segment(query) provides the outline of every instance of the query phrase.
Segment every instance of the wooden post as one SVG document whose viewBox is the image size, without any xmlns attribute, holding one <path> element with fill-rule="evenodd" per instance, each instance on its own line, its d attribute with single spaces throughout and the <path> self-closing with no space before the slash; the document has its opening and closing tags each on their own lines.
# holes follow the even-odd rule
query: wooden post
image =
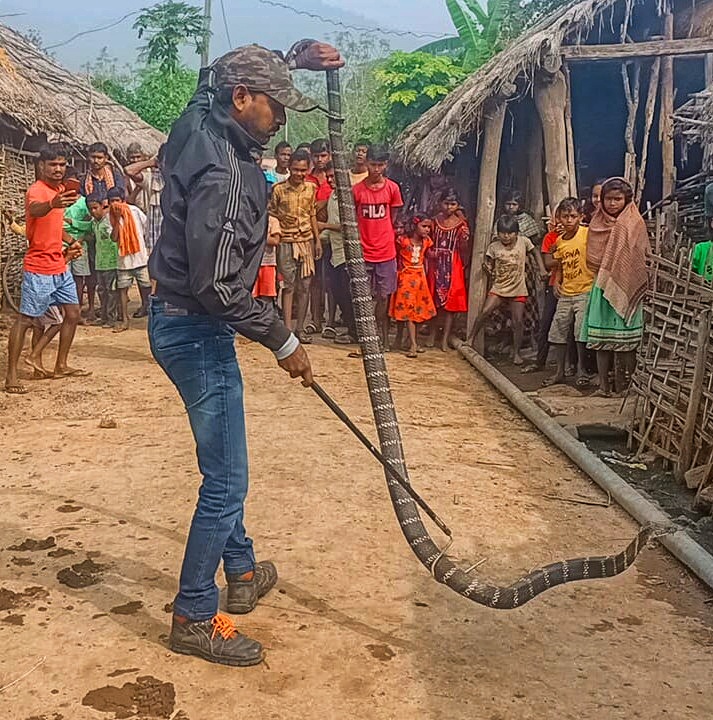
<svg viewBox="0 0 713 720">
<path fill-rule="evenodd" d="M 645 109 L 645 124 L 642 145 L 642 153 L 638 173 L 638 180 L 636 184 L 636 204 L 639 205 L 644 191 L 646 180 L 646 171 L 648 156 L 648 147 L 658 91 L 661 62 L 661 58 L 655 58 L 653 62 L 652 69 L 650 74 Z"/>
<path fill-rule="evenodd" d="M 567 99 L 565 107 L 565 124 L 567 144 L 567 149 L 569 180 L 570 197 L 579 197 L 578 193 L 575 150 L 572 120 L 572 105 L 571 80 L 569 68 L 566 65 L 563 69 L 566 83 L 566 95 Z"/>
<path fill-rule="evenodd" d="M 661 99 L 659 133 L 662 149 L 662 163 L 663 167 L 662 186 L 662 194 L 664 198 L 672 194 L 674 190 L 676 177 L 676 170 L 674 162 L 673 118 L 674 106 L 674 96 L 673 57 L 663 57 L 661 63 Z M 664 18 L 664 39 L 669 40 L 673 38 L 673 13 L 669 7 Z"/>
<path fill-rule="evenodd" d="M 706 362 L 709 348 L 711 328 L 711 310 L 703 310 L 699 316 L 697 342 L 691 390 L 691 395 L 689 399 L 684 427 L 681 438 L 679 460 L 676 474 L 678 478 L 682 479 L 691 466 L 693 455 L 693 446 L 699 407 L 702 396 L 706 370 Z"/>
<path fill-rule="evenodd" d="M 499 157 L 505 116 L 506 102 L 503 98 L 492 101 L 484 110 L 482 139 L 480 145 L 480 168 L 471 264 L 467 326 L 468 337 L 470 337 L 475 320 L 482 310 L 487 291 L 488 278 L 483 269 L 486 250 L 491 240 L 496 207 L 496 197 Z M 476 338 L 476 348 L 482 355 L 484 348 L 484 332 Z"/>
<path fill-rule="evenodd" d="M 528 208 L 536 219 L 542 217 L 544 213 L 543 163 L 543 130 L 538 115 L 533 112 L 531 120 L 531 130 L 527 150 L 527 178 L 528 186 L 526 202 Z"/>
<path fill-rule="evenodd" d="M 621 69 L 624 90 L 628 111 L 625 129 L 625 138 L 626 148 L 624 177 L 634 188 L 637 180 L 635 139 L 636 125 L 640 94 L 640 74 L 641 67 L 639 61 L 633 61 L 633 79 L 629 73 L 628 62 L 623 63 Z"/>
<path fill-rule="evenodd" d="M 569 194 L 569 176 L 567 156 L 567 144 L 564 111 L 566 103 L 566 85 L 563 73 L 559 69 L 556 73 L 540 72 L 535 82 L 534 97 L 543 130 L 545 161 L 545 171 L 549 206 L 554 209 L 560 201 Z"/>
</svg>

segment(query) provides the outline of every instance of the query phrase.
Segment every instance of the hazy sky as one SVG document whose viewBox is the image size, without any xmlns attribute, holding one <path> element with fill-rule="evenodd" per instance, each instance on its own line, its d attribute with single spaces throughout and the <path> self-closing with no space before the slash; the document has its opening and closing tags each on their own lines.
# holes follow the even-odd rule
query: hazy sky
<svg viewBox="0 0 713 720">
<path fill-rule="evenodd" d="M 22 31 L 33 27 L 40 32 L 47 47 L 65 41 L 76 33 L 111 23 L 127 14 L 152 4 L 152 0 L 123 0 L 119 3 L 84 0 L 0 0 L 0 16 L 21 13 L 18 17 L 0 17 L 0 21 Z M 279 0 L 286 5 L 354 25 L 441 34 L 453 33 L 453 28 L 443 0 L 316 0 Z M 287 48 L 295 40 L 304 37 L 323 37 L 340 28 L 293 13 L 286 9 L 267 6 L 258 0 L 223 0 L 233 47 L 253 41 L 274 48 Z M 85 62 L 93 60 L 104 47 L 122 63 L 134 61 L 139 43 L 132 27 L 134 17 L 130 17 L 114 28 L 86 35 L 53 51 L 60 62 L 77 71 Z M 211 56 L 218 56 L 229 49 L 219 0 L 213 0 L 213 34 Z M 413 49 L 429 39 L 406 38 L 390 38 L 395 47 Z M 192 0 L 193 4 L 202 5 L 202 0 Z"/>
</svg>

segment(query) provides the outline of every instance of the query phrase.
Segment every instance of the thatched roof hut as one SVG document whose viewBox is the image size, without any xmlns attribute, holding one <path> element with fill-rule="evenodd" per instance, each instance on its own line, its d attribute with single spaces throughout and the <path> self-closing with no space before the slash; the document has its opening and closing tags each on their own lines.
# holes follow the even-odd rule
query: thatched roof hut
<svg viewBox="0 0 713 720">
<path fill-rule="evenodd" d="M 636 3 L 623 0 L 573 0 L 545 18 L 492 59 L 406 130 L 395 143 L 395 159 L 411 172 L 436 172 L 454 157 L 465 144 L 465 138 L 481 130 L 481 123 L 488 101 L 503 95 L 511 97 L 515 85 L 517 95 L 532 94 L 533 83 L 540 70 L 550 71 L 554 58 L 562 56 L 572 59 L 592 57 L 586 51 L 578 52 L 578 46 L 598 44 L 604 38 L 607 31 L 621 25 L 623 12 L 627 7 L 632 15 Z M 705 0 L 694 9 L 683 11 L 675 18 L 676 36 L 687 34 L 693 39 L 697 36 L 710 38 L 713 21 L 713 4 Z M 631 48 L 630 59 L 636 59 L 635 49 Z M 631 15 L 626 24 L 631 25 Z"/>
<path fill-rule="evenodd" d="M 147 152 L 155 152 L 165 138 L 164 134 L 146 123 L 130 110 L 94 89 L 88 80 L 68 71 L 22 36 L 6 26 L 0 24 L 0 135 L 8 139 L 8 134 L 20 133 L 29 136 L 45 135 L 52 139 L 65 140 L 79 148 L 97 141 L 105 142 L 111 147 L 128 145 L 132 141 L 140 142 Z"/>
<path fill-rule="evenodd" d="M 487 281 L 481 270 L 502 189 L 521 190 L 536 219 L 566 196 L 579 195 L 579 190 L 601 176 L 624 175 L 635 185 L 638 200 L 657 200 L 672 193 L 678 173 L 697 171 L 676 158 L 673 136 L 673 109 L 706 85 L 706 75 L 713 71 L 704 59 L 713 52 L 713 0 L 629 0 L 573 0 L 547 17 L 487 63 L 407 129 L 395 143 L 395 160 L 417 186 L 419 177 L 440 172 L 449 175 L 474 224 L 469 311 L 469 328 L 483 304 Z"/>
</svg>

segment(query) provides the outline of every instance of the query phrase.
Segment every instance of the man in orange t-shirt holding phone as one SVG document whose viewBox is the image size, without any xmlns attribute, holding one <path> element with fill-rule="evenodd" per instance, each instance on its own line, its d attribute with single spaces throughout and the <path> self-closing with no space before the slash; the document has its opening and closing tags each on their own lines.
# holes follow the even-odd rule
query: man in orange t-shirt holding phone
<svg viewBox="0 0 713 720">
<path fill-rule="evenodd" d="M 20 314 L 10 333 L 5 391 L 11 394 L 25 394 L 28 389 L 18 381 L 17 371 L 26 333 L 52 306 L 60 306 L 64 317 L 60 332 L 59 347 L 53 377 L 83 376 L 89 373 L 68 366 L 67 361 L 80 315 L 76 286 L 67 265 L 64 251 L 65 235 L 63 230 L 64 210 L 79 199 L 78 187 L 66 187 L 63 183 L 67 164 L 65 152 L 60 145 L 51 145 L 41 150 L 38 165 L 38 180 L 29 187 L 26 196 L 26 233 L 29 247 L 25 256 L 21 297 Z M 31 355 L 25 361 L 37 371 Z M 66 244 L 72 246 L 76 242 L 67 235 Z"/>
</svg>

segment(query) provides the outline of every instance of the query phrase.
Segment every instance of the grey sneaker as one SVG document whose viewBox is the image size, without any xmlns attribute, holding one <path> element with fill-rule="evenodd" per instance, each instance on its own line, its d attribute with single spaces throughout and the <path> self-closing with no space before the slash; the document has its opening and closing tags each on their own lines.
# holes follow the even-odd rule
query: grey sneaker
<svg viewBox="0 0 713 720">
<path fill-rule="evenodd" d="M 268 593 L 276 584 L 278 577 L 275 565 L 269 561 L 256 562 L 253 579 L 249 580 L 242 580 L 236 575 L 226 575 L 228 585 L 227 600 L 227 611 L 233 614 L 247 614 L 254 609 L 259 599 Z"/>
<path fill-rule="evenodd" d="M 199 657 L 210 662 L 233 666 L 250 666 L 258 664 L 264 659 L 263 647 L 260 643 L 239 633 L 231 619 L 224 615 L 217 614 L 212 620 L 179 623 L 174 618 L 169 642 L 171 650 L 177 653 Z"/>
</svg>

